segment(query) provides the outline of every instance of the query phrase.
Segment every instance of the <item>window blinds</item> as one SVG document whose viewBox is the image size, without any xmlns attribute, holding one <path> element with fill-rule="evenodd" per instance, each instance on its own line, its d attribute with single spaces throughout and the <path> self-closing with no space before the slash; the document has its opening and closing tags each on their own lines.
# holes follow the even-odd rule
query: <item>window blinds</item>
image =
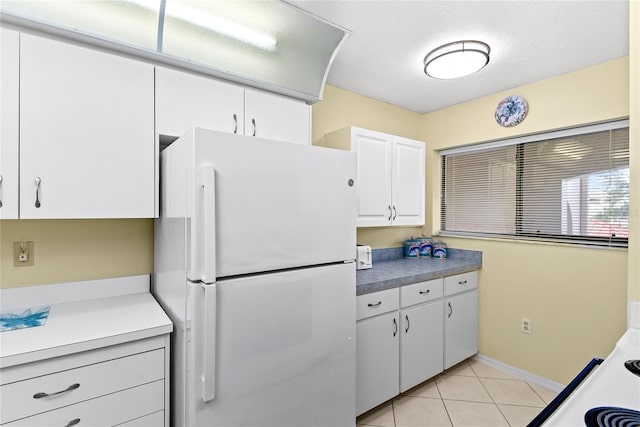
<svg viewBox="0 0 640 427">
<path fill-rule="evenodd" d="M 442 231 L 461 234 L 492 235 L 527 238 L 537 238 L 613 246 L 626 246 L 628 235 L 629 181 L 629 142 L 627 122 L 613 122 L 606 127 L 574 129 L 557 133 L 527 137 L 528 141 L 509 140 L 469 147 L 457 152 L 441 153 L 443 166 L 441 216 Z"/>
</svg>

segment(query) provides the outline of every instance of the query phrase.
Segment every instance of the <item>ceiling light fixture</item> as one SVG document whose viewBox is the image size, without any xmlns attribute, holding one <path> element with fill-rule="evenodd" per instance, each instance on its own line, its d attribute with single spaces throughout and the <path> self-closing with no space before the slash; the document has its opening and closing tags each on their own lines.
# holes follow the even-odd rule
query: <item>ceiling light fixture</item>
<svg viewBox="0 0 640 427">
<path fill-rule="evenodd" d="M 465 40 L 449 43 L 438 47 L 427 54 L 424 59 L 424 72 L 430 77 L 438 79 L 454 79 L 472 74 L 484 68 L 489 62 L 489 57 L 490 49 L 489 45 L 483 42 L 471 40 Z"/>
<path fill-rule="evenodd" d="M 206 13 L 202 10 L 195 8 L 183 3 L 173 1 L 167 3 L 166 10 L 166 14 L 194 25 L 234 39 L 261 49 L 272 51 L 276 51 L 277 42 L 276 38 L 271 35 L 249 27 L 242 24 L 225 19 L 225 18 Z"/>
</svg>

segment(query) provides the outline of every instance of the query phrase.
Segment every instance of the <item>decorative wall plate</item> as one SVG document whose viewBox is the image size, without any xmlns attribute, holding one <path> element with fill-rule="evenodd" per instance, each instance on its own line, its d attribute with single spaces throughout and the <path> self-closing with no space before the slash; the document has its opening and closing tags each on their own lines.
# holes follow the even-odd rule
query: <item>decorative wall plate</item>
<svg viewBox="0 0 640 427">
<path fill-rule="evenodd" d="M 498 123 L 499 124 L 504 127 L 509 127 L 516 126 L 524 120 L 528 111 L 528 105 L 525 99 L 520 96 L 513 95 L 515 96 L 509 96 L 500 101 L 495 111 L 495 118 Z"/>
</svg>

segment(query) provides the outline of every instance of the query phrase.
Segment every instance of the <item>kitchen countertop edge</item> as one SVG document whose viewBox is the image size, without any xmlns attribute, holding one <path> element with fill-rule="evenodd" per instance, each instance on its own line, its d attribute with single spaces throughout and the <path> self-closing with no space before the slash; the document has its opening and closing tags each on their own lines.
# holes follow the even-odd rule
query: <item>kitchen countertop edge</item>
<svg viewBox="0 0 640 427">
<path fill-rule="evenodd" d="M 410 284 L 478 270 L 482 267 L 482 255 L 470 259 L 466 257 L 441 260 L 437 259 L 404 259 L 404 258 L 381 261 L 374 263 L 372 268 L 367 270 L 357 270 L 356 279 L 356 295 L 358 296 L 399 287 Z"/>
</svg>

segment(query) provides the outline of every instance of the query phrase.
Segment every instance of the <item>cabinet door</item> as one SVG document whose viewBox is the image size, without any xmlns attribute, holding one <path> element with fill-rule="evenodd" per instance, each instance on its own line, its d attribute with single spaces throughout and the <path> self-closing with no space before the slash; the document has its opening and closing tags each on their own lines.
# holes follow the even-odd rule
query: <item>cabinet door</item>
<svg viewBox="0 0 640 427">
<path fill-rule="evenodd" d="M 1 28 L 0 33 L 0 146 L 0 219 L 18 219 L 18 135 L 19 123 L 18 119 L 19 99 L 19 32 Z"/>
<path fill-rule="evenodd" d="M 252 89 L 245 89 L 245 134 L 263 138 L 301 144 L 310 145 L 310 106 L 303 101 Z"/>
<path fill-rule="evenodd" d="M 393 140 L 392 193 L 393 225 L 424 225 L 425 195 L 425 144 L 422 142 L 394 136 Z"/>
<path fill-rule="evenodd" d="M 163 135 L 182 136 L 189 128 L 198 127 L 232 133 L 243 133 L 244 121 L 244 88 L 219 81 L 212 78 L 207 78 L 156 66 L 155 74 L 156 94 L 156 133 Z"/>
<path fill-rule="evenodd" d="M 20 218 L 130 218 L 154 216 L 155 198 L 154 79 L 152 65 L 90 49 L 21 33 L 20 63 Z"/>
<path fill-rule="evenodd" d="M 386 226 L 391 225 L 392 212 L 391 199 L 391 171 L 392 137 L 386 134 L 352 127 L 351 140 L 351 150 L 357 153 L 357 174 L 358 206 L 357 227 L 375 226 Z"/>
<path fill-rule="evenodd" d="M 399 362 L 399 348 L 398 348 L 400 332 L 397 312 L 387 314 L 357 322 L 356 331 L 356 414 L 357 416 L 380 404 L 396 396 L 399 392 L 398 370 Z"/>
<path fill-rule="evenodd" d="M 440 300 L 400 311 L 401 336 L 400 343 L 400 391 L 404 392 L 443 371 L 443 310 L 442 301 Z"/>
<path fill-rule="evenodd" d="M 444 368 L 446 369 L 477 353 L 478 349 L 477 300 L 477 289 L 450 297 L 445 298 L 444 316 L 444 326 L 445 335 L 444 342 L 445 348 L 444 355 L 445 361 Z"/>
</svg>

